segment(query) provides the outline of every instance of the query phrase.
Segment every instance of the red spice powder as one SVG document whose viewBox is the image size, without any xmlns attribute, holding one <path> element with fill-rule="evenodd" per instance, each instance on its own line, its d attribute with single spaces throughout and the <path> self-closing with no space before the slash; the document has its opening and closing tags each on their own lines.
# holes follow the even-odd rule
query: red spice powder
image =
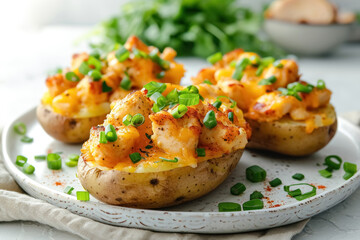
<svg viewBox="0 0 360 240">
<path fill-rule="evenodd" d="M 320 185 L 316 188 L 321 189 L 326 189 L 326 186 L 322 185 Z"/>
<path fill-rule="evenodd" d="M 63 184 L 60 182 L 55 182 L 56 187 L 57 186 L 61 186 Z"/>
<path fill-rule="evenodd" d="M 267 186 L 265 190 L 265 191 L 269 192 L 273 189 L 269 186 Z"/>
</svg>

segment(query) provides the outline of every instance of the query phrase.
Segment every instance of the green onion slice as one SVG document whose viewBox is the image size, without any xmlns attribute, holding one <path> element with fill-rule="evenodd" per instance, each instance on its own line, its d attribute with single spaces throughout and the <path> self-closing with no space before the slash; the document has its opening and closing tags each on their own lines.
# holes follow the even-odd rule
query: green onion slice
<svg viewBox="0 0 360 240">
<path fill-rule="evenodd" d="M 262 193 L 258 191 L 254 191 L 250 196 L 250 200 L 257 199 L 262 199 L 264 197 Z"/>
<path fill-rule="evenodd" d="M 217 126 L 217 122 L 215 114 L 216 113 L 212 110 L 210 110 L 205 116 L 203 120 L 204 125 L 209 129 L 211 129 Z"/>
<path fill-rule="evenodd" d="M 32 143 L 33 142 L 33 138 L 31 138 L 27 136 L 23 136 L 20 140 L 21 142 L 28 143 Z"/>
<path fill-rule="evenodd" d="M 137 127 L 141 125 L 145 122 L 145 118 L 142 114 L 138 113 L 139 114 L 136 114 L 132 117 L 131 122 L 131 124 L 135 127 Z"/>
<path fill-rule="evenodd" d="M 23 165 L 23 169 L 22 169 L 24 173 L 29 174 L 33 174 L 34 170 L 35 172 L 35 167 L 33 165 L 26 163 Z"/>
<path fill-rule="evenodd" d="M 233 195 L 239 195 L 243 193 L 246 189 L 246 186 L 242 183 L 237 183 L 231 187 L 230 192 Z"/>
<path fill-rule="evenodd" d="M 147 149 L 150 149 L 154 147 L 152 145 L 148 145 L 144 147 Z"/>
<path fill-rule="evenodd" d="M 184 105 L 186 106 L 190 106 L 199 104 L 200 100 L 199 94 L 196 94 L 192 93 L 190 94 L 181 94 L 179 97 L 179 103 Z"/>
<path fill-rule="evenodd" d="M 255 199 L 248 201 L 244 203 L 243 204 L 243 209 L 244 211 L 251 210 L 256 210 L 263 209 L 264 205 L 262 200 L 260 199 Z"/>
<path fill-rule="evenodd" d="M 156 78 L 159 79 L 161 79 L 165 77 L 165 72 L 163 71 L 159 72 L 161 73 L 156 74 Z"/>
<path fill-rule="evenodd" d="M 210 64 L 214 64 L 222 59 L 223 56 L 221 52 L 218 52 L 208 57 L 207 60 Z"/>
<path fill-rule="evenodd" d="M 234 120 L 234 113 L 233 112 L 229 112 L 228 114 L 228 118 L 232 123 Z"/>
<path fill-rule="evenodd" d="M 114 126 L 110 124 L 108 124 L 105 128 L 105 132 L 106 140 L 109 142 L 115 142 L 117 139 L 117 135 L 116 130 Z"/>
<path fill-rule="evenodd" d="M 142 159 L 143 159 L 143 158 L 140 153 L 136 152 L 132 153 L 129 155 L 129 156 L 131 160 L 134 164 L 138 162 Z"/>
<path fill-rule="evenodd" d="M 21 122 L 17 123 L 16 123 L 13 128 L 16 133 L 20 135 L 25 135 L 27 131 L 27 128 L 25 124 Z"/>
<path fill-rule="evenodd" d="M 77 162 L 79 158 L 79 155 L 77 154 L 69 154 L 68 158 L 70 159 L 68 160 L 75 161 Z"/>
<path fill-rule="evenodd" d="M 49 153 L 47 156 L 47 164 L 48 168 L 53 170 L 57 170 L 61 169 L 62 160 L 60 155 L 56 153 Z"/>
<path fill-rule="evenodd" d="M 276 187 L 282 184 L 282 181 L 278 178 L 276 178 L 271 181 L 269 183 L 271 187 Z"/>
<path fill-rule="evenodd" d="M 221 107 L 222 103 L 221 101 L 217 100 L 212 104 L 215 108 L 219 109 Z"/>
<path fill-rule="evenodd" d="M 102 64 L 100 60 L 93 56 L 90 56 L 88 60 L 87 61 L 88 66 L 92 69 L 94 68 L 98 71 L 100 71 L 102 67 Z"/>
<path fill-rule="evenodd" d="M 170 105 L 174 105 L 178 103 L 179 101 L 179 94 L 177 90 L 178 89 L 173 89 L 166 97 L 166 99 Z"/>
<path fill-rule="evenodd" d="M 353 163 L 348 162 L 344 162 L 343 169 L 344 167 L 345 172 L 349 173 L 354 174 L 357 172 L 357 165 Z"/>
<path fill-rule="evenodd" d="M 119 62 L 122 62 L 128 59 L 130 55 L 130 52 L 123 46 L 117 50 L 115 54 L 115 56 Z"/>
<path fill-rule="evenodd" d="M 44 155 L 35 155 L 34 158 L 36 160 L 46 160 L 46 157 L 48 156 Z"/>
<path fill-rule="evenodd" d="M 264 69 L 264 66 L 259 66 L 256 72 L 256 76 L 260 76 L 262 73 Z"/>
<path fill-rule="evenodd" d="M 78 191 L 76 192 L 77 200 L 82 201 L 89 201 L 90 199 L 89 192 L 85 191 Z"/>
<path fill-rule="evenodd" d="M 277 81 L 277 78 L 275 76 L 271 76 L 271 77 L 263 79 L 257 84 L 259 85 L 271 85 Z"/>
<path fill-rule="evenodd" d="M 211 81 L 207 79 L 206 79 L 202 82 L 209 85 L 213 85 Z"/>
<path fill-rule="evenodd" d="M 78 163 L 77 161 L 68 160 L 64 162 L 66 163 L 65 164 L 69 167 L 76 167 Z"/>
<path fill-rule="evenodd" d="M 226 212 L 241 211 L 241 205 L 237 203 L 229 202 L 222 202 L 218 204 L 218 208 L 219 212 Z"/>
<path fill-rule="evenodd" d="M 246 169 L 246 177 L 249 181 L 254 182 L 260 182 L 265 180 L 267 174 L 265 170 L 259 166 L 258 165 L 254 165 L 249 167 Z"/>
<path fill-rule="evenodd" d="M 175 108 L 172 110 L 171 111 L 172 116 L 176 119 L 178 119 L 185 115 L 188 110 L 188 109 L 185 105 L 181 104 L 179 105 Z"/>
<path fill-rule="evenodd" d="M 289 191 L 288 193 L 291 197 L 295 197 L 301 195 L 302 193 L 300 189 L 296 189 L 292 191 Z"/>
<path fill-rule="evenodd" d="M 79 67 L 79 72 L 84 75 L 86 75 L 92 70 L 85 61 L 84 62 L 83 61 Z"/>
<path fill-rule="evenodd" d="M 108 142 L 106 136 L 105 131 L 101 131 L 99 134 L 99 143 L 104 144 L 106 144 Z"/>
<path fill-rule="evenodd" d="M 74 189 L 72 186 L 68 186 L 64 189 L 64 193 L 69 194 L 70 195 Z"/>
<path fill-rule="evenodd" d="M 65 78 L 70 81 L 73 82 L 77 82 L 81 79 L 73 72 L 68 72 L 65 74 Z"/>
<path fill-rule="evenodd" d="M 325 165 L 326 165 L 331 168 L 336 170 L 340 169 L 342 163 L 342 159 L 338 156 L 336 155 L 330 155 L 325 158 Z M 338 162 L 334 162 L 332 159 L 336 160 Z"/>
<path fill-rule="evenodd" d="M 317 81 L 317 86 L 316 87 L 321 90 L 326 88 L 326 85 L 324 81 L 320 79 L 320 80 Z"/>
<path fill-rule="evenodd" d="M 130 90 L 132 85 L 129 75 L 125 72 L 125 76 L 122 79 L 120 85 L 120 87 L 124 89 L 125 90 Z"/>
<path fill-rule="evenodd" d="M 16 159 L 16 160 L 15 164 L 19 166 L 24 166 L 24 165 L 27 161 L 28 160 L 25 156 L 19 155 L 18 155 Z"/>
<path fill-rule="evenodd" d="M 88 74 L 88 75 L 92 77 L 93 81 L 99 81 L 102 77 L 102 75 L 100 71 L 94 69 L 94 70 L 89 71 Z"/>
<path fill-rule="evenodd" d="M 152 109 L 153 112 L 155 113 L 160 112 L 160 110 L 159 106 L 155 103 L 154 102 Z"/>
<path fill-rule="evenodd" d="M 205 148 L 197 148 L 196 151 L 198 157 L 205 157 L 206 155 L 206 153 Z"/>
<path fill-rule="evenodd" d="M 158 49 L 153 49 L 155 50 L 152 50 L 149 54 L 150 59 L 154 62 L 158 64 L 163 70 L 168 70 L 170 67 L 170 62 L 160 58 L 161 57 L 157 54 L 159 53 Z"/>
<path fill-rule="evenodd" d="M 306 177 L 304 175 L 300 173 L 297 173 L 293 175 L 292 178 L 296 180 L 300 180 L 299 181 L 304 179 Z"/>
<path fill-rule="evenodd" d="M 288 192 L 292 192 L 290 191 L 290 187 L 295 186 L 309 186 L 313 189 L 312 190 L 300 195 L 296 196 L 295 197 L 296 200 L 300 201 L 311 197 L 316 195 L 316 187 L 306 183 L 297 183 L 299 184 L 294 184 L 286 186 L 284 186 L 284 191 Z"/>
<path fill-rule="evenodd" d="M 326 178 L 328 178 L 332 177 L 332 173 L 326 169 L 323 169 L 318 171 L 320 175 Z"/>
<path fill-rule="evenodd" d="M 151 95 L 150 99 L 151 99 L 156 103 L 160 110 L 167 106 L 167 101 L 165 97 L 160 93 L 159 92 L 155 92 L 155 93 Z"/>
<path fill-rule="evenodd" d="M 133 48 L 132 53 L 133 51 L 133 53 L 136 58 L 147 58 L 148 56 L 148 54 L 136 48 Z"/>
<path fill-rule="evenodd" d="M 124 116 L 122 121 L 125 126 L 129 126 L 131 124 L 132 116 L 131 114 L 128 114 Z"/>
<path fill-rule="evenodd" d="M 165 91 L 166 87 L 167 87 L 165 83 L 160 83 L 152 81 L 153 82 L 147 83 L 148 84 L 144 85 L 144 88 L 148 91 L 147 93 L 147 97 L 150 97 L 152 95 L 156 92 L 161 93 Z"/>
<path fill-rule="evenodd" d="M 162 157 L 158 157 L 163 161 L 176 163 L 176 161 L 177 163 L 179 159 L 176 157 L 173 159 L 167 159 Z"/>
<path fill-rule="evenodd" d="M 283 68 L 284 66 L 281 62 L 281 60 L 278 60 L 274 62 L 273 65 L 274 67 L 279 68 Z"/>
<path fill-rule="evenodd" d="M 354 174 L 353 173 L 345 172 L 344 177 L 343 175 L 343 179 L 347 180 L 351 178 Z"/>
<path fill-rule="evenodd" d="M 245 70 L 247 66 L 251 64 L 251 63 L 250 59 L 246 58 L 241 59 L 239 62 L 236 63 L 236 68 L 232 76 L 233 79 L 240 81 L 243 75 L 243 71 Z"/>
<path fill-rule="evenodd" d="M 111 87 L 107 85 L 105 81 L 103 81 L 102 84 L 102 92 L 111 92 L 112 90 L 112 88 Z"/>
</svg>

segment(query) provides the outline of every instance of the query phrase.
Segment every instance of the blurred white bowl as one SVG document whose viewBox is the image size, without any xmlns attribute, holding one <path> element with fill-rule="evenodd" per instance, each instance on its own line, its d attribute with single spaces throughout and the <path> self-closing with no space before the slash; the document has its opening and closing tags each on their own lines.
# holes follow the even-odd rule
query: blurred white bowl
<svg viewBox="0 0 360 240">
<path fill-rule="evenodd" d="M 342 24 L 320 25 L 299 24 L 275 20 L 265 19 L 264 26 L 265 31 L 273 42 L 290 53 L 312 56 L 325 54 L 331 52 L 339 45 L 348 39 L 353 24 Z"/>
</svg>

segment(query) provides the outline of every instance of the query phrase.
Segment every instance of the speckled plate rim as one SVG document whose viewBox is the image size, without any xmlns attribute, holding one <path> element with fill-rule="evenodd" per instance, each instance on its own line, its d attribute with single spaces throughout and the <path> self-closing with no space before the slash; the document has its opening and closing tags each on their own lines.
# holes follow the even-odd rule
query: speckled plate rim
<svg viewBox="0 0 360 240">
<path fill-rule="evenodd" d="M 82 202 L 82 205 L 86 205 L 91 208 L 98 207 L 96 208 L 114 209 L 125 214 L 143 214 L 145 213 L 156 217 L 164 214 L 171 215 L 174 217 L 199 218 L 199 217 L 204 218 L 220 217 L 224 219 L 237 217 L 236 218 L 254 215 L 261 215 L 275 213 L 277 214 L 289 211 L 293 211 L 300 207 L 310 204 L 316 205 L 317 202 L 326 199 L 330 196 L 335 194 L 340 189 L 348 190 L 350 194 L 345 194 L 343 198 L 335 203 L 330 205 L 327 209 L 342 201 L 352 194 L 360 185 L 360 171 L 358 171 L 352 178 L 344 182 L 343 184 L 336 188 L 322 193 L 312 197 L 304 201 L 288 204 L 275 208 L 248 211 L 230 212 L 187 212 L 163 210 L 157 210 L 139 209 L 110 205 L 99 202 Z M 34 114 L 36 108 L 33 108 L 14 119 L 7 124 L 3 130 L 2 135 L 2 152 L 5 166 L 21 187 L 28 186 L 33 189 L 40 191 L 45 191 L 52 195 L 59 200 L 77 204 L 79 202 L 75 197 L 46 187 L 30 178 L 16 167 L 9 154 L 7 140 L 9 135 L 13 128 L 14 123 L 18 121 L 18 119 L 26 117 L 28 115 Z M 345 119 L 339 118 L 339 131 L 341 129 L 352 138 L 356 138 L 360 139 L 360 129 Z M 307 218 L 326 210 L 326 209 L 323 210 L 307 216 Z M 360 151 L 360 141 L 358 144 L 358 151 Z M 306 218 L 300 218 L 296 221 L 299 221 Z M 140 227 L 146 229 L 152 229 L 145 227 Z M 288 222 L 282 225 L 290 224 Z M 191 231 L 194 232 L 202 232 L 200 231 Z M 261 230 L 265 228 L 257 228 Z M 138 228 L 139 226 L 133 226 Z"/>
</svg>

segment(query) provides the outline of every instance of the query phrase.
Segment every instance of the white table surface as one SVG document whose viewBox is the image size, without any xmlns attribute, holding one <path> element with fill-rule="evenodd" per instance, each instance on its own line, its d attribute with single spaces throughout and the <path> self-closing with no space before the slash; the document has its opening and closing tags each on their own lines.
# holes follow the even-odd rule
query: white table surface
<svg viewBox="0 0 360 240">
<path fill-rule="evenodd" d="M 26 110 L 38 104 L 40 98 L 45 89 L 44 81 L 49 70 L 69 65 L 72 53 L 87 49 L 85 44 L 74 46 L 74 39 L 77 39 L 86 32 L 88 28 L 52 27 L 40 31 L 28 32 L 8 32 L 0 37 L 0 107 L 1 111 L 0 118 L 0 126 Z M 314 82 L 320 79 L 324 80 L 329 88 L 333 90 L 332 102 L 339 114 L 351 111 L 360 111 L 360 44 L 342 45 L 332 56 L 315 58 L 299 58 L 299 64 L 303 79 Z M 344 238 L 348 240 L 359 239 L 360 231 L 360 188 L 345 201 L 325 212 L 313 217 L 302 232 L 293 239 L 299 240 L 308 239 L 325 239 L 330 240 Z M 11 222 L 9 223 L 0 223 L 0 239 L 36 239 L 40 240 L 45 239 L 81 239 L 73 234 L 60 231 L 48 226 L 32 222 Z M 191 65 L 188 58 L 186 79 L 195 74 L 202 67 L 206 65 L 205 61 L 197 59 L 190 59 Z M 186 59 L 178 59 L 182 61 Z"/>
</svg>

